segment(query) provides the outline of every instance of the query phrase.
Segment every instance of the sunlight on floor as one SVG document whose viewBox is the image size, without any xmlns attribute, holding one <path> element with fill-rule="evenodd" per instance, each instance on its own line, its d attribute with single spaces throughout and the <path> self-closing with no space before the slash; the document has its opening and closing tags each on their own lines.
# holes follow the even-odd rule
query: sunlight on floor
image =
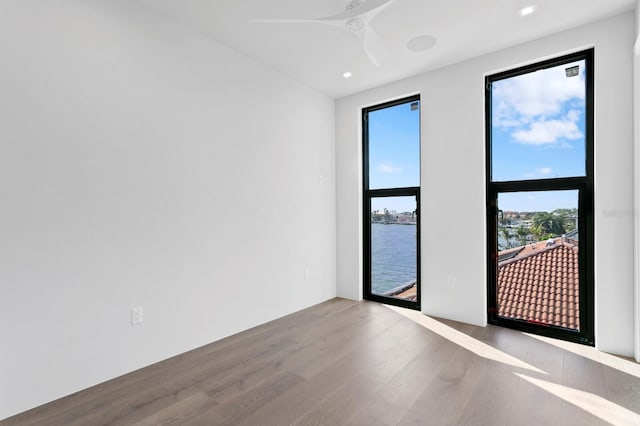
<svg viewBox="0 0 640 426">
<path fill-rule="evenodd" d="M 640 415 L 608 400 L 592 393 L 579 390 L 562 385 L 526 376 L 518 373 L 513 373 L 522 379 L 552 394 L 609 423 L 616 425 L 636 425 L 640 424 Z"/>
<path fill-rule="evenodd" d="M 522 368 L 542 374 L 547 374 L 547 373 L 506 353 L 499 350 L 453 328 L 431 318 L 418 311 L 385 305 L 388 308 L 395 311 L 407 318 L 454 343 L 484 358 L 510 365 L 517 368 Z"/>
<path fill-rule="evenodd" d="M 638 378 L 640 378 L 640 364 L 606 353 L 601 352 L 592 347 L 536 335 L 525 333 L 528 336 L 559 348 L 573 353 L 615 369 Z"/>
</svg>

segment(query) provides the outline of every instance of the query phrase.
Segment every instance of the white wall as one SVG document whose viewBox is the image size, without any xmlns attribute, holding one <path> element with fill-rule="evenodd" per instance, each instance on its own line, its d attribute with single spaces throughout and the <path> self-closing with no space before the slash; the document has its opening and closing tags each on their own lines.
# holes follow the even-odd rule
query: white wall
<svg viewBox="0 0 640 426">
<path fill-rule="evenodd" d="M 335 204 L 334 101 L 215 42 L 204 39 L 128 0 L 5 0 L 0 3 L 0 361 L 0 419 L 10 415 L 335 296 Z M 140 326 L 130 326 L 130 308 L 143 305 L 146 321 Z M 305 267 L 311 270 L 310 280 L 305 280 Z"/>
<path fill-rule="evenodd" d="M 481 325 L 486 323 L 486 285 L 484 133 L 484 75 L 588 46 L 595 46 L 596 104 L 595 166 L 596 188 L 595 236 L 596 252 L 596 343 L 601 350 L 628 355 L 633 354 L 633 194 L 632 54 L 634 35 L 634 15 L 629 13 L 617 17 L 481 57 L 338 100 L 336 104 L 336 126 L 338 241 L 337 290 L 340 296 L 357 299 L 361 298 L 361 192 L 359 111 L 363 107 L 412 93 L 420 93 L 422 101 L 422 276 L 424 313 Z M 447 275 L 456 277 L 456 288 L 447 286 Z"/>
<path fill-rule="evenodd" d="M 634 169 L 635 177 L 634 181 L 635 223 L 635 330 L 635 357 L 636 361 L 640 362 L 640 120 L 637 115 L 640 114 L 640 0 L 638 0 L 636 7 L 636 40 L 634 48 L 634 136 Z"/>
</svg>

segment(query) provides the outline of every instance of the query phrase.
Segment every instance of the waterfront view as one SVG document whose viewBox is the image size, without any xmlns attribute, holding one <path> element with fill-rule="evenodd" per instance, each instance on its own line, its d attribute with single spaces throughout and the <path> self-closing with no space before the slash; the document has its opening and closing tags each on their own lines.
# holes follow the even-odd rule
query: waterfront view
<svg viewBox="0 0 640 426">
<path fill-rule="evenodd" d="M 415 197 L 384 197 L 372 199 L 371 224 L 371 289 L 374 294 L 415 301 L 416 297 L 417 267 L 417 218 Z"/>
<path fill-rule="evenodd" d="M 418 205 L 420 178 L 420 104 L 418 95 L 383 107 L 373 107 L 366 112 L 367 134 L 367 156 L 365 160 L 368 167 L 365 191 L 369 212 L 367 257 L 370 261 L 367 273 L 366 291 L 373 295 L 419 303 L 417 286 L 418 272 L 418 241 L 417 237 Z"/>
<path fill-rule="evenodd" d="M 500 251 L 514 248 L 560 236 L 563 234 L 569 233 L 577 229 L 578 215 L 577 208 L 570 209 L 557 209 L 550 212 L 530 212 L 502 211 L 498 221 L 498 250 Z"/>
</svg>

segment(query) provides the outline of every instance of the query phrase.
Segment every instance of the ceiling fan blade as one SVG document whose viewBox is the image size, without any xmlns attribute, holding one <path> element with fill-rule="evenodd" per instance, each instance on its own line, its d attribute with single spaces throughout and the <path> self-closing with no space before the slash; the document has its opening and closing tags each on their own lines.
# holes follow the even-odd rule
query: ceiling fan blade
<svg viewBox="0 0 640 426">
<path fill-rule="evenodd" d="M 337 14 L 319 18 L 301 19 L 255 19 L 249 21 L 251 22 L 276 23 L 322 23 L 345 22 L 357 17 L 364 17 L 367 21 L 371 19 L 395 0 L 361 0 L 363 2 L 353 8 Z"/>
<path fill-rule="evenodd" d="M 284 19 L 254 19 L 249 22 L 267 23 L 314 23 L 323 24 L 345 29 L 354 34 L 363 42 L 364 49 L 371 62 L 377 67 L 388 57 L 389 53 L 387 46 L 378 34 L 373 31 L 369 25 L 369 23 L 374 17 L 388 6 L 396 0 L 351 0 L 347 5 L 345 11 L 339 14 L 327 16 L 322 18 Z"/>
<path fill-rule="evenodd" d="M 248 21 L 250 22 L 263 23 L 323 23 L 323 22 L 317 19 L 252 19 Z"/>
<path fill-rule="evenodd" d="M 306 23 L 310 23 L 327 25 L 340 28 L 344 28 L 344 23 L 341 21 L 329 21 L 322 19 L 310 19 L 253 19 L 248 22 L 265 23 L 276 23 L 287 24 Z"/>
<path fill-rule="evenodd" d="M 370 21 L 377 15 L 385 9 L 396 0 L 367 0 L 365 4 L 360 7 L 366 7 L 366 11 L 365 8 L 358 12 L 358 16 L 362 18 L 367 21 Z M 355 9 L 360 10 L 359 7 Z M 371 3 L 371 5 L 367 4 Z"/>
<path fill-rule="evenodd" d="M 384 60 L 388 58 L 389 54 L 388 48 L 380 36 L 371 29 L 370 26 L 366 25 L 362 37 L 365 51 L 372 63 L 378 68 Z"/>
</svg>

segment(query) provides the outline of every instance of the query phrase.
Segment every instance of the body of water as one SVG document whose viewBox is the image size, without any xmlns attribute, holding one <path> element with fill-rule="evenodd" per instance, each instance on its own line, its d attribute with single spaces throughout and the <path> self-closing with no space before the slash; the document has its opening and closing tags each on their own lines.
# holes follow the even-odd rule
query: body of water
<svg viewBox="0 0 640 426">
<path fill-rule="evenodd" d="M 379 224 L 373 223 L 371 227 L 372 273 L 372 293 L 381 294 L 391 289 L 417 279 L 417 225 Z"/>
</svg>

